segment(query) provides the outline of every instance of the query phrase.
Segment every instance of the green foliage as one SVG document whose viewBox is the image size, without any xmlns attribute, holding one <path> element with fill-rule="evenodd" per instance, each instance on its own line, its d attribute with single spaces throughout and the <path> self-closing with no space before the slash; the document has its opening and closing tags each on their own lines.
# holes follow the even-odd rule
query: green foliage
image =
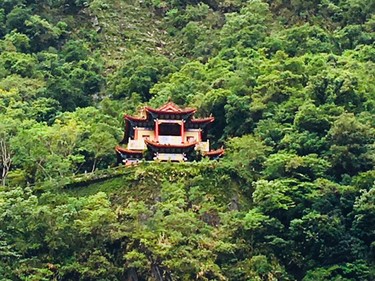
<svg viewBox="0 0 375 281">
<path fill-rule="evenodd" d="M 363 191 L 360 197 L 356 201 L 354 205 L 354 213 L 355 215 L 354 220 L 354 224 L 353 226 L 356 231 L 356 234 L 364 240 L 370 247 L 374 248 L 374 237 L 375 231 L 373 225 L 375 219 L 374 214 L 374 197 L 375 187 L 373 186 L 367 191 Z"/>
<path fill-rule="evenodd" d="M 58 22 L 55 26 L 46 20 L 37 15 L 34 15 L 29 17 L 24 23 L 27 28 L 26 32 L 29 36 L 31 40 L 32 44 L 31 46 L 33 50 L 38 50 L 42 49 L 46 46 L 53 46 L 58 40 L 66 31 L 67 27 L 66 23 L 62 22 Z"/>
<path fill-rule="evenodd" d="M 242 178 L 248 181 L 249 183 L 258 178 L 262 169 L 268 153 L 269 152 L 269 148 L 265 146 L 262 142 L 250 135 L 246 135 L 240 138 L 232 138 L 227 144 L 227 154 L 223 162 L 233 169 L 233 173 L 237 174 Z"/>
<path fill-rule="evenodd" d="M 25 21 L 29 19 L 30 17 L 31 10 L 26 8 L 23 6 L 16 6 L 7 14 L 6 25 L 6 27 L 8 31 L 17 30 L 20 32 L 25 32 L 26 30 L 25 25 Z"/>
<path fill-rule="evenodd" d="M 0 57 L 0 63 L 1 63 L 0 67 L 4 68 L 6 72 L 4 76 L 7 75 L 15 74 L 19 75 L 23 77 L 33 77 L 35 74 L 35 68 L 36 60 L 34 56 L 27 54 L 15 52 L 4 52 Z"/>
<path fill-rule="evenodd" d="M 97 95 L 100 91 L 104 80 L 100 73 L 102 71 L 100 62 L 99 62 L 93 58 L 89 58 L 86 60 L 80 60 L 82 53 L 75 54 L 76 50 L 69 53 L 68 59 L 78 59 L 78 61 L 70 62 L 62 62 L 53 70 L 56 71 L 56 75 L 48 81 L 45 92 L 46 96 L 57 100 L 60 104 L 63 110 L 72 111 L 78 107 L 84 107 L 92 104 L 93 96 Z"/>
<path fill-rule="evenodd" d="M 269 13 L 268 5 L 261 1 L 249 1 L 245 7 L 241 9 L 239 13 L 227 14 L 226 24 L 223 27 L 221 34 L 221 44 L 228 48 L 236 46 L 239 47 L 249 48 L 254 47 L 258 44 L 263 41 L 266 36 L 266 25 L 271 15 Z"/>
<path fill-rule="evenodd" d="M 357 263 L 348 263 L 335 265 L 328 268 L 320 268 L 313 270 L 309 271 L 305 277 L 304 277 L 303 281 L 316 280 L 361 280 L 361 279 L 365 280 L 372 277 L 371 276 L 369 265 L 360 259 Z"/>
<path fill-rule="evenodd" d="M 134 92 L 140 95 L 143 101 L 148 101 L 150 98 L 150 90 L 154 84 L 175 70 L 175 68 L 168 59 L 162 56 L 151 56 L 142 54 L 140 55 L 136 55 L 128 61 L 110 78 L 109 83 L 110 91 L 114 98 L 118 99 L 126 97 L 130 97 Z"/>
<path fill-rule="evenodd" d="M 327 170 L 330 166 L 327 160 L 317 158 L 319 156 L 315 154 L 311 154 L 304 156 L 298 156 L 294 154 L 285 153 L 279 152 L 279 153 L 270 155 L 265 164 L 264 174 L 266 178 L 272 179 L 281 178 L 292 178 L 309 179 L 313 180 L 320 177 L 324 175 Z"/>
<path fill-rule="evenodd" d="M 374 164 L 374 153 L 372 145 L 374 144 L 374 129 L 369 125 L 360 123 L 353 114 L 343 114 L 334 122 L 329 134 L 331 142 L 330 154 L 332 155 L 332 165 L 336 175 L 347 174 L 352 175 L 360 171 L 369 171 Z"/>
</svg>

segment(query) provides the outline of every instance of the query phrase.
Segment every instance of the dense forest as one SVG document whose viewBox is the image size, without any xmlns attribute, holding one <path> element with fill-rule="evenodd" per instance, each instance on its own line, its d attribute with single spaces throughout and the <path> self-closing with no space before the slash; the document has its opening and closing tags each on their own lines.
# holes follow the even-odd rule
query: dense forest
<svg viewBox="0 0 375 281">
<path fill-rule="evenodd" d="M 1 0 L 0 5 L 0 281 L 85 280 L 165 281 L 180 280 L 327 280 L 375 280 L 375 0 L 138 0 Z M 203 161 L 188 163 L 143 163 L 135 167 L 116 167 L 114 147 L 123 137 L 123 113 L 136 114 L 144 105 L 159 106 L 170 99 L 181 107 L 196 107 L 198 116 L 214 115 L 215 120 L 208 133 L 214 147 L 226 147 L 225 157 L 219 161 Z"/>
</svg>

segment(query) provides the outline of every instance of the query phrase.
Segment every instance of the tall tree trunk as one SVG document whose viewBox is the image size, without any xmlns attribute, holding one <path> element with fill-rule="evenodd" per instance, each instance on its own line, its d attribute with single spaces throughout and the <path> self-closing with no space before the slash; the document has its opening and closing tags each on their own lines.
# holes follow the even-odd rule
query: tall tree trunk
<svg viewBox="0 0 375 281">
<path fill-rule="evenodd" d="M 138 277 L 136 270 L 133 268 L 132 268 L 128 270 L 126 274 L 126 278 L 125 281 L 137 281 L 139 280 Z"/>
<path fill-rule="evenodd" d="M 6 142 L 5 138 L 1 138 L 3 139 L 0 139 L 0 153 L 1 159 L 0 157 L 2 167 L 1 182 L 1 183 L 4 187 L 6 183 L 6 179 L 10 169 L 11 165 L 11 155 L 10 150 Z"/>
<path fill-rule="evenodd" d="M 91 172 L 93 173 L 95 171 L 97 162 L 97 158 L 94 158 L 93 166 L 92 167 L 92 171 Z"/>
</svg>

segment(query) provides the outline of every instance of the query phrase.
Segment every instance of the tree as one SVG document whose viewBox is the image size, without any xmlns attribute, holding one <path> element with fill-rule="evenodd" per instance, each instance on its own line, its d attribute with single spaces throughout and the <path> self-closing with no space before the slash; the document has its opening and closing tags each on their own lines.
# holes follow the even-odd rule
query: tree
<svg viewBox="0 0 375 281">
<path fill-rule="evenodd" d="M 343 174 L 354 175 L 360 172 L 371 170 L 374 165 L 374 152 L 372 146 L 374 143 L 374 129 L 368 124 L 360 122 L 354 114 L 346 113 L 340 115 L 331 128 L 328 134 L 331 146 L 329 153 L 331 160 L 334 175 L 338 177 Z"/>
<path fill-rule="evenodd" d="M 98 95 L 104 82 L 104 79 L 102 75 L 102 70 L 100 61 L 90 57 L 88 60 L 81 60 L 77 62 L 60 62 L 61 64 L 56 66 L 53 70 L 54 75 L 48 80 L 45 91 L 45 96 L 57 100 L 64 111 L 72 111 L 78 107 L 86 107 L 92 104 L 94 96 Z"/>
<path fill-rule="evenodd" d="M 4 9 L 0 8 L 0 37 L 3 37 L 6 33 L 5 17 L 5 13 Z"/>
<path fill-rule="evenodd" d="M 350 249 L 347 244 L 347 235 L 345 227 L 340 217 L 332 214 L 332 216 L 321 214 L 315 211 L 312 211 L 305 215 L 300 219 L 295 219 L 290 222 L 290 234 L 293 240 L 306 260 L 313 260 L 319 264 L 322 263 L 327 263 L 334 264 L 332 263 L 347 261 L 347 257 L 350 257 Z M 306 266 L 303 267 L 307 270 Z"/>
<path fill-rule="evenodd" d="M 373 279 L 374 275 L 371 271 L 371 265 L 367 264 L 364 260 L 360 260 L 360 259 L 352 263 L 348 263 L 336 264 L 331 266 L 323 267 L 319 267 L 309 270 L 305 276 L 304 275 L 303 281 L 307 281 L 320 280 L 324 281 L 335 280 L 369 280 Z"/>
<path fill-rule="evenodd" d="M 300 107 L 299 111 L 295 115 L 294 125 L 300 130 L 306 130 L 310 132 L 315 132 L 321 135 L 325 135 L 330 128 L 330 124 L 328 118 L 324 114 L 321 109 L 316 107 L 313 103 L 309 102 L 311 103 L 307 103 Z"/>
<path fill-rule="evenodd" d="M 11 44 L 15 47 L 18 52 L 22 52 L 27 53 L 30 49 L 30 40 L 28 36 L 24 34 L 15 31 L 11 31 L 13 32 L 7 34 L 4 39 L 2 43 L 3 47 L 3 49 L 10 51 L 11 51 Z"/>
<path fill-rule="evenodd" d="M 125 62 L 121 68 L 109 78 L 109 88 L 112 95 L 117 99 L 126 97 L 129 98 L 134 92 L 140 95 L 143 101 L 147 101 L 151 98 L 150 91 L 154 84 L 155 84 L 168 75 L 176 70 L 174 66 L 166 57 L 159 55 L 155 55 L 135 54 L 132 58 Z"/>
<path fill-rule="evenodd" d="M 16 6 L 11 10 L 7 16 L 6 23 L 7 30 L 10 31 L 16 29 L 18 32 L 25 33 L 26 30 L 25 21 L 29 19 L 32 13 L 30 8 L 24 8 L 26 7 L 19 5 L 21 6 Z"/>
<path fill-rule="evenodd" d="M 27 28 L 26 33 L 30 36 L 32 49 L 36 51 L 44 49 L 51 46 L 57 46 L 58 40 L 60 37 L 66 33 L 67 24 L 63 22 L 60 22 L 55 26 L 43 18 L 38 15 L 33 15 L 24 21 Z"/>
<path fill-rule="evenodd" d="M 375 204 L 375 187 L 374 185 L 368 189 L 370 190 L 362 190 L 361 194 L 356 200 L 354 204 L 354 215 L 355 215 L 353 223 L 353 230 L 356 236 L 360 237 L 364 242 L 365 240 L 366 245 L 373 248 L 375 239 Z"/>
<path fill-rule="evenodd" d="M 15 74 L 19 75 L 23 77 L 32 77 L 34 76 L 36 71 L 35 67 L 37 63 L 35 56 L 28 54 L 21 53 L 15 52 L 3 52 L 0 56 L 0 65 L 4 67 L 7 72 L 8 72 L 7 75 L 11 74 Z"/>
<path fill-rule="evenodd" d="M 222 46 L 228 48 L 236 46 L 240 47 L 251 48 L 256 46 L 263 41 L 266 36 L 267 32 L 266 28 L 267 22 L 270 18 L 269 9 L 269 5 L 260 1 L 251 1 L 241 9 L 239 13 L 231 13 L 227 14 L 226 24 L 223 27 L 221 31 L 221 38 L 220 42 Z"/>
<path fill-rule="evenodd" d="M 251 135 L 243 135 L 245 136 L 233 138 L 226 143 L 226 155 L 223 161 L 228 168 L 245 180 L 250 183 L 251 181 L 255 180 L 260 177 L 260 172 L 263 168 L 263 166 L 270 149 L 266 146 L 258 139 Z"/>
<path fill-rule="evenodd" d="M 86 156 L 85 162 L 81 169 L 89 169 L 93 171 L 97 168 L 99 164 L 104 168 L 114 163 L 114 152 L 113 150 L 119 139 L 122 132 L 120 123 L 117 119 L 103 113 L 100 110 L 93 107 L 85 107 L 87 108 L 78 109 L 72 113 L 65 113 L 58 118 L 64 124 L 68 124 L 76 121 L 81 131 L 80 141 L 76 143 L 77 147 L 76 151 L 79 151 Z"/>
<path fill-rule="evenodd" d="M 293 153 L 288 153 L 280 151 L 280 152 L 270 155 L 264 165 L 265 169 L 263 171 L 264 176 L 269 179 L 286 178 L 295 178 L 303 180 L 313 180 L 318 178 L 324 176 L 326 172 L 330 166 L 328 161 L 320 158 L 315 154 L 309 154 L 305 156 L 299 156 Z"/>
<path fill-rule="evenodd" d="M 332 43 L 332 39 L 329 34 L 324 30 L 318 26 L 314 25 L 305 24 L 305 25 L 289 28 L 281 32 L 281 36 L 285 37 L 285 52 L 292 56 L 304 54 L 305 52 L 316 53 L 328 53 L 334 50 L 334 46 Z"/>
<path fill-rule="evenodd" d="M 84 158 L 76 150 L 81 138 L 82 131 L 80 126 L 77 122 L 73 121 L 66 124 L 61 124 L 57 121 L 54 125 L 50 127 L 44 124 L 36 123 L 30 125 L 26 121 L 25 127 L 20 130 L 19 134 L 12 139 L 11 144 L 11 149 L 17 149 L 17 153 L 14 158 L 14 164 L 28 172 L 29 181 L 33 182 L 46 180 L 65 176 L 70 174 L 76 170 L 76 165 L 83 162 Z"/>
<path fill-rule="evenodd" d="M 17 132 L 17 120 L 11 119 L 13 118 L 8 118 L 2 114 L 0 114 L 0 166 L 2 170 L 1 175 L 1 183 L 4 187 L 6 184 L 6 180 L 9 172 L 11 168 L 14 154 L 14 150 L 10 147 L 11 138 L 15 136 Z"/>
<path fill-rule="evenodd" d="M 224 107 L 225 111 L 226 123 L 227 124 L 224 131 L 226 137 L 233 137 L 251 133 L 253 129 L 253 121 L 251 117 L 250 102 L 250 97 L 247 96 L 243 97 L 239 97 L 235 95 L 229 95 L 227 98 L 227 103 Z"/>
</svg>

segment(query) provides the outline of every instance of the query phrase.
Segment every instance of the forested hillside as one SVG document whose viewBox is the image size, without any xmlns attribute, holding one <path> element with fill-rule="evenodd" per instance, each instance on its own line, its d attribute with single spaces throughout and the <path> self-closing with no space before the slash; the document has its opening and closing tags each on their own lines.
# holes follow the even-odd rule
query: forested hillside
<svg viewBox="0 0 375 281">
<path fill-rule="evenodd" d="M 0 9 L 0 280 L 123 280 L 127 281 L 166 280 L 341 280 L 375 280 L 375 0 L 281 0 L 275 1 L 247 0 L 1 0 Z M 132 168 L 116 167 L 114 147 L 123 137 L 123 113 L 136 114 L 144 105 L 159 106 L 170 99 L 181 107 L 196 107 L 198 116 L 215 116 L 209 134 L 213 147 L 226 147 L 225 157 L 220 162 L 204 160 L 197 163 L 144 163 Z"/>
</svg>

